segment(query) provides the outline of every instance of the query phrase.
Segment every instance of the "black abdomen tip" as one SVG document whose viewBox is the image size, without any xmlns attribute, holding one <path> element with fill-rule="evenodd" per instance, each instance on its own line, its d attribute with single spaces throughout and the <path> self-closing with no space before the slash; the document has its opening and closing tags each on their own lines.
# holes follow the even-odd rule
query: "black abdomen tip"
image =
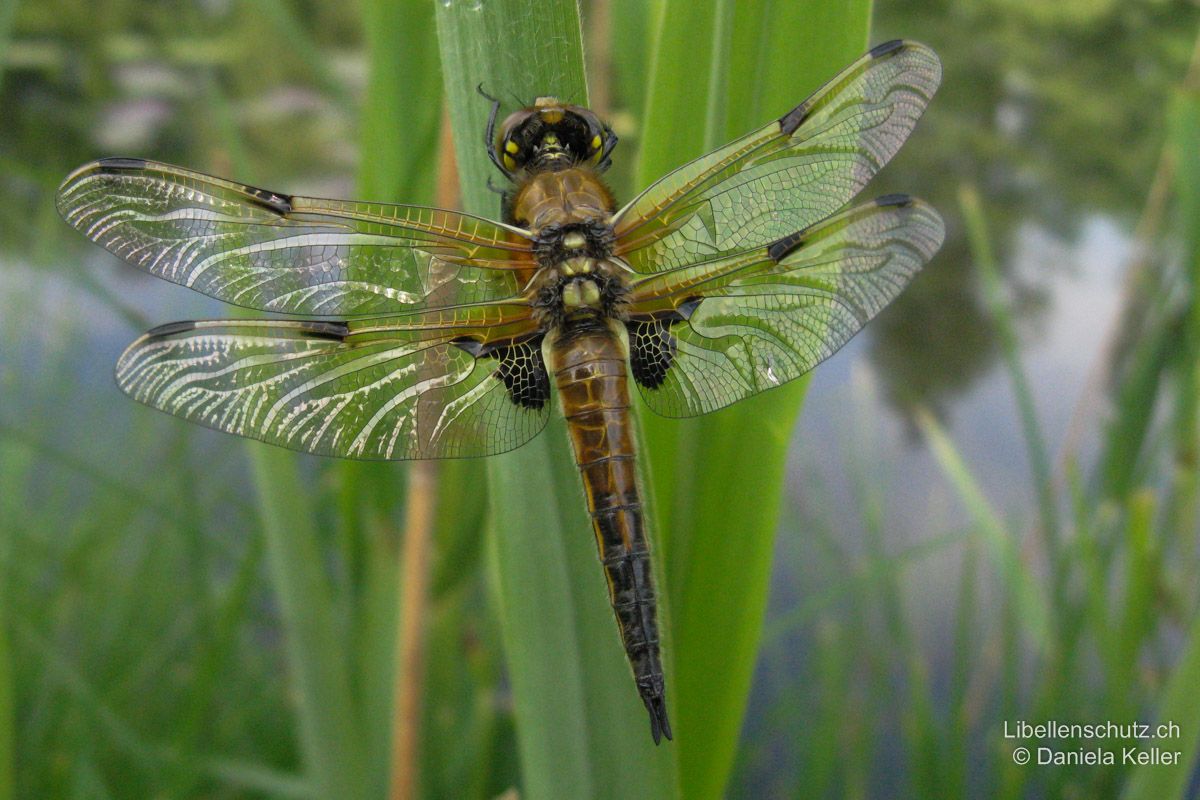
<svg viewBox="0 0 1200 800">
<path fill-rule="evenodd" d="M 659 744 L 662 738 L 669 740 L 673 739 L 664 696 L 660 694 L 655 696 L 643 696 L 643 700 L 649 714 L 651 730 L 651 734 L 655 744 Z"/>
</svg>

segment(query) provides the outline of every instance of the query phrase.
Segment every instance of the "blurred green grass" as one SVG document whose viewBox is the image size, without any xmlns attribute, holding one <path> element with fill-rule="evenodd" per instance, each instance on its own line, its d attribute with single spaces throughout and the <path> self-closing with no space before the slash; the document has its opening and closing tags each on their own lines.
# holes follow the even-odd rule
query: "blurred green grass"
<svg viewBox="0 0 1200 800">
<path fill-rule="evenodd" d="M 1109 392 L 1115 403 L 1099 454 L 1085 463 L 1050 459 L 1015 342 L 1020 322 L 995 273 L 996 209 L 985 191 L 941 210 L 970 231 L 970 259 L 1015 392 L 1036 506 L 1019 514 L 996 508 L 935 414 L 920 417 L 951 486 L 971 513 L 969 525 L 900 549 L 886 539 L 886 482 L 869 456 L 870 421 L 857 427 L 856 498 L 867 546 L 853 553 L 834 524 L 797 511 L 782 493 L 785 451 L 803 386 L 685 425 L 643 415 L 670 629 L 670 702 L 678 717 L 676 743 L 653 750 L 619 647 L 561 429 L 503 459 L 447 466 L 435 539 L 421 783 L 422 797 L 494 797 L 513 785 L 536 795 L 721 797 L 724 792 L 778 796 L 1186 796 L 1200 738 L 1193 698 L 1197 680 L 1196 371 L 1197 157 L 1195 83 L 1182 83 L 1164 123 L 1176 173 L 1159 233 L 1179 239 L 1182 256 L 1152 251 L 1146 278 L 1126 299 L 1129 348 L 1113 360 Z M 431 201 L 444 67 L 467 207 L 493 215 L 497 198 L 486 193 L 477 81 L 499 94 L 583 93 L 582 52 L 573 3 L 551 3 L 528 25 L 518 3 L 363 4 L 361 12 L 279 2 L 183 12 L 128 3 L 0 4 L 0 53 L 19 63 L 0 78 L 10 116 L 0 124 L 5 257 L 5 295 L 0 334 L 0 797 L 381 797 L 387 781 L 396 572 L 406 467 L 328 462 L 224 440 L 127 404 L 106 380 L 110 364 L 82 364 L 76 351 L 100 315 L 111 354 L 134 329 L 166 320 L 132 297 L 153 287 L 90 277 L 101 266 L 47 210 L 54 184 L 75 163 L 100 154 L 96 129 L 154 114 L 157 84 L 174 110 L 141 152 L 284 189 L 295 179 L 329 181 L 341 195 Z M 599 75 L 626 126 L 614 179 L 622 196 L 704 149 L 784 111 L 867 46 L 868 3 L 614 3 L 610 3 L 612 75 Z M 997 726 L 1015 720 L 1174 720 L 1184 727 L 1181 768 L 1016 768 Z M 913 596 L 913 565 L 949 557 L 960 563 L 948 665 L 926 646 Z M 756 657 L 773 558 L 823 574 L 825 585 L 768 628 L 763 661 Z M 761 717 L 743 721 L 756 663 L 785 688 Z M 728 485 L 755 487 L 731 500 Z"/>
</svg>

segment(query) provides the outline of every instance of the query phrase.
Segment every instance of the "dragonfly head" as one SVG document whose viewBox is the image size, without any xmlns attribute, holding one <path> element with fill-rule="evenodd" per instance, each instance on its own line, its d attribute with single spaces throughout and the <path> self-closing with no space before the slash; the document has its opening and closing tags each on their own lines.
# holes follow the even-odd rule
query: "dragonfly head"
<svg viewBox="0 0 1200 800">
<path fill-rule="evenodd" d="M 565 169 L 589 163 L 601 171 L 607 167 L 609 154 L 616 143 L 616 137 L 592 110 L 576 105 L 563 103 L 552 97 L 539 97 L 533 105 L 512 113 L 504 120 L 494 141 L 495 157 L 510 176 L 523 168 L 537 171 Z"/>
</svg>

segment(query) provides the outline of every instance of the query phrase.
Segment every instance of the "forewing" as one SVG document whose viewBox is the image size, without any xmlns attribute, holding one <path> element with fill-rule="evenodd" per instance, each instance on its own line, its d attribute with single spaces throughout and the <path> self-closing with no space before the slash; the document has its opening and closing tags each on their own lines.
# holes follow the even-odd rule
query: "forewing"
<svg viewBox="0 0 1200 800">
<path fill-rule="evenodd" d="M 619 211 L 615 220 L 616 250 L 637 272 L 654 273 L 762 246 L 790 233 L 806 228 L 845 206 L 900 148 L 933 95 L 941 79 L 941 64 L 933 51 L 917 42 L 892 41 L 874 48 L 784 117 L 668 174 Z"/>
<path fill-rule="evenodd" d="M 150 273 L 230 303 L 259 310 L 309 315 L 348 316 L 412 311 L 439 305 L 482 302 L 510 297 L 520 290 L 515 270 L 532 266 L 531 242 L 525 232 L 495 222 L 445 210 L 413 206 L 320 199 L 279 194 L 160 163 L 133 159 L 105 159 L 82 166 L 68 177 L 57 193 L 57 209 L 68 223 L 111 252 Z"/>
<path fill-rule="evenodd" d="M 313 321 L 219 321 L 175 323 L 151 331 L 130 345 L 118 361 L 116 375 L 119 386 L 138 401 L 209 427 L 313 454 L 362 459 L 423 459 L 490 455 L 515 448 L 536 435 L 547 421 L 549 403 L 516 402 L 498 373 L 498 362 L 461 337 L 462 330 L 444 329 L 435 322 L 373 320 L 367 325 Z M 532 370 L 541 365 L 539 349 L 523 345 L 524 349 L 507 367 Z M 520 323 L 508 326 L 515 332 L 530 327 Z"/>
<path fill-rule="evenodd" d="M 849 210 L 763 248 L 651 276 L 634 284 L 628 326 L 634 374 L 645 400 L 654 411 L 669 418 L 704 414 L 799 377 L 838 350 L 905 287 L 911 278 L 938 250 L 944 238 L 943 221 L 931 206 L 906 196 L 892 195 Z"/>
</svg>

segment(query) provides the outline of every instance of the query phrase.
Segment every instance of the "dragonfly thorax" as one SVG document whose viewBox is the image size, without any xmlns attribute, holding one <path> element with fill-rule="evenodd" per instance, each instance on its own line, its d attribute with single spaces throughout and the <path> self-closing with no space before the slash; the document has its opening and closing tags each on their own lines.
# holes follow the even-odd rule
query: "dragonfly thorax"
<svg viewBox="0 0 1200 800">
<path fill-rule="evenodd" d="M 538 261 L 543 267 L 554 268 L 573 258 L 586 257 L 596 260 L 608 259 L 612 253 L 615 239 L 612 228 L 605 216 L 546 225 L 537 231 L 534 242 L 534 251 Z"/>
<path fill-rule="evenodd" d="M 512 224 L 525 228 L 539 237 L 557 229 L 565 230 L 573 225 L 605 223 L 615 210 L 615 201 L 611 192 L 594 169 L 586 166 L 558 171 L 539 172 L 528 176 L 512 192 L 506 210 L 506 216 Z"/>
<path fill-rule="evenodd" d="M 543 271 L 541 284 L 535 290 L 534 310 L 543 322 L 543 328 L 557 327 L 573 320 L 588 317 L 604 317 L 621 318 L 624 313 L 628 290 L 622 277 L 623 271 L 618 264 L 608 259 L 599 259 L 584 255 L 576 255 L 565 259 L 556 265 Z"/>
</svg>

